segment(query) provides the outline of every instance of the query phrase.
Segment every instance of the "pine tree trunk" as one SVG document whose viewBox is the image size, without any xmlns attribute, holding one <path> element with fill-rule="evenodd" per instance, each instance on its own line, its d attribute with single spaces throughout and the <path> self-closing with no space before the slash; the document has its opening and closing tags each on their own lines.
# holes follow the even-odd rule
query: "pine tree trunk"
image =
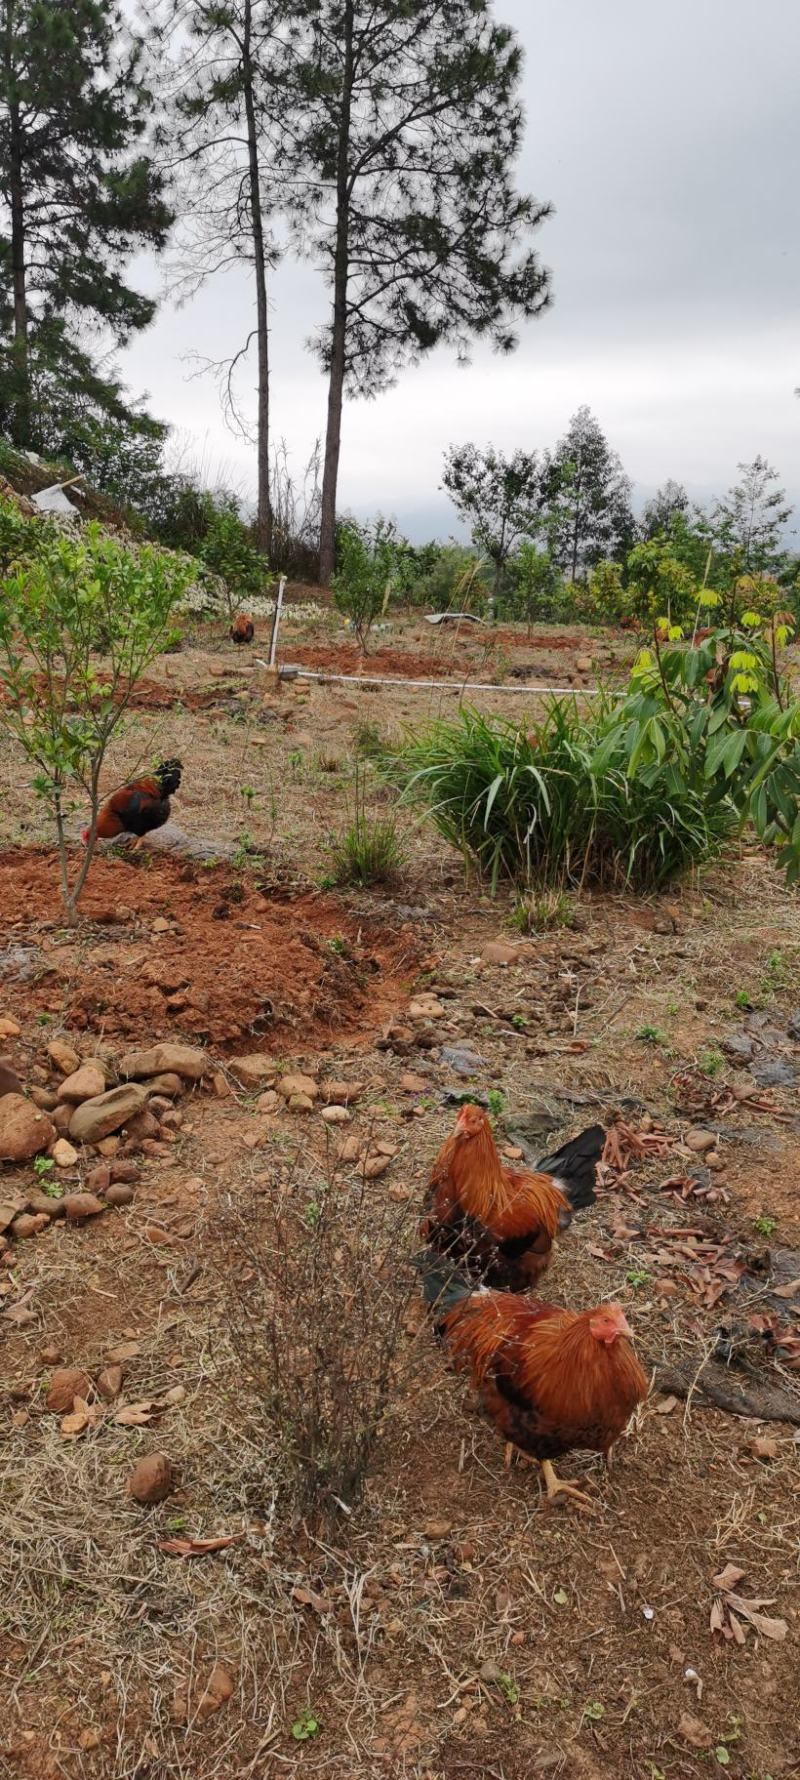
<svg viewBox="0 0 800 1780">
<path fill-rule="evenodd" d="M 326 435 L 321 506 L 319 579 L 322 586 L 328 586 L 335 566 L 336 511 L 345 369 L 347 326 L 347 296 L 349 261 L 349 214 L 350 196 L 348 168 L 353 70 L 353 0 L 347 0 L 345 16 L 344 66 L 337 164 L 337 207 L 333 294 L 333 316 Z"/>
<path fill-rule="evenodd" d="M 251 50 L 252 0 L 245 0 L 243 43 L 243 83 L 247 130 L 252 239 L 255 270 L 258 377 L 257 424 L 257 510 L 256 529 L 258 546 L 269 560 L 272 547 L 272 519 L 270 495 L 269 454 L 269 325 L 264 231 L 260 186 L 257 131 L 253 89 L 253 72 Z"/>
<path fill-rule="evenodd" d="M 6 18 L 4 53 L 6 91 L 8 95 L 9 147 L 9 201 L 11 224 L 11 254 L 13 301 L 13 358 L 15 393 L 12 424 L 13 443 L 20 449 L 29 449 L 31 444 L 31 405 L 26 278 L 22 129 L 18 102 L 14 96 L 14 74 L 12 58 L 13 14 L 9 5 Z"/>
</svg>

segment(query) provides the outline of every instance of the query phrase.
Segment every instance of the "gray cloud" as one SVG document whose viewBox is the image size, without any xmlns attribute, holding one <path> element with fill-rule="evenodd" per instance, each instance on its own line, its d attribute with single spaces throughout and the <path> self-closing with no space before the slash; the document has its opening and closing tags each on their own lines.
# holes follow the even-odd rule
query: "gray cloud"
<svg viewBox="0 0 800 1780">
<path fill-rule="evenodd" d="M 451 441 L 473 438 L 508 448 L 552 444 L 580 402 L 592 405 L 643 497 L 669 474 L 683 480 L 700 499 L 729 485 L 739 460 L 765 453 L 800 506 L 800 403 L 791 393 L 800 380 L 800 107 L 796 101 L 800 14 L 796 0 L 674 0 L 669 10 L 629 0 L 498 0 L 498 14 L 516 27 L 526 48 L 525 99 L 528 120 L 520 182 L 556 204 L 557 215 L 538 232 L 538 249 L 554 274 L 555 305 L 548 315 L 525 329 L 518 353 L 505 361 L 480 348 L 466 370 L 442 351 L 373 403 L 351 404 L 345 415 L 341 498 L 358 513 L 390 512 L 416 537 L 454 530 L 453 510 L 439 488 L 442 453 Z M 225 430 L 212 381 L 188 381 L 187 349 L 214 356 L 237 345 L 252 323 L 248 279 L 238 272 L 219 280 L 178 313 L 167 304 L 153 328 L 127 351 L 123 368 L 133 388 L 149 388 L 153 408 L 231 467 L 247 491 L 253 488 L 251 453 Z M 286 264 L 273 282 L 273 408 L 275 432 L 286 437 L 298 468 L 324 424 L 324 384 L 303 343 L 324 310 L 325 294 L 314 268 Z M 161 275 L 146 264 L 139 269 L 149 285 Z M 244 381 L 241 395 L 252 413 L 255 399 Z"/>
</svg>

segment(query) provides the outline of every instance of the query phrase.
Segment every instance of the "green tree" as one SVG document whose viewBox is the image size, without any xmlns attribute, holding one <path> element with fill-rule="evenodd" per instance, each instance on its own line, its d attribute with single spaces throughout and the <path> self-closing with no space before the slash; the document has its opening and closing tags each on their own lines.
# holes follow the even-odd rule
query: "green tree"
<svg viewBox="0 0 800 1780">
<path fill-rule="evenodd" d="M 532 539 L 524 537 L 512 561 L 513 584 L 507 603 L 513 615 L 526 622 L 529 634 L 533 622 L 537 620 L 552 621 L 563 614 L 566 603 L 563 579 L 557 566 L 547 552 L 538 548 Z"/>
<path fill-rule="evenodd" d="M 78 903 L 95 849 L 100 776 L 107 747 L 124 716 L 139 676 L 170 639 L 170 621 L 176 602 L 191 580 L 192 566 L 149 546 L 131 550 L 89 525 L 78 542 L 47 526 L 35 530 L 35 553 L 17 561 L 4 583 L 0 614 L 0 724 L 15 739 L 35 769 L 33 785 L 54 820 L 57 835 L 63 903 L 70 923 L 76 922 Z M 71 881 L 66 821 L 71 784 L 79 786 L 90 800 L 89 842 L 75 878 Z M 107 662 L 101 672 L 97 657 L 101 647 Z"/>
<path fill-rule="evenodd" d="M 660 533 L 669 533 L 677 517 L 687 520 L 692 507 L 685 486 L 669 478 L 645 505 L 640 525 L 641 536 L 645 542 Z"/>
<path fill-rule="evenodd" d="M 547 461 L 543 473 L 543 498 L 550 552 L 569 579 L 585 578 L 589 569 L 604 558 L 624 561 L 635 531 L 630 502 L 631 485 L 616 454 L 609 445 L 596 418 L 585 405 L 573 416 L 566 434 Z"/>
<path fill-rule="evenodd" d="M 330 317 L 315 343 L 329 380 L 321 514 L 320 580 L 325 584 L 333 570 L 342 413 L 345 394 L 370 395 L 390 384 L 404 364 L 418 360 L 442 342 L 454 342 L 462 359 L 473 336 L 487 339 L 506 352 L 514 347 L 513 318 L 535 316 L 549 301 L 549 276 L 528 243 L 550 208 L 515 190 L 514 167 L 524 123 L 518 95 L 522 52 L 513 31 L 492 21 L 490 0 L 297 0 L 306 31 L 295 70 L 297 136 L 290 171 L 305 196 L 298 228 L 302 248 L 324 270 L 331 297 Z"/>
<path fill-rule="evenodd" d="M 161 249 L 171 222 L 162 176 L 143 147 L 152 99 L 142 77 L 142 45 L 129 33 L 117 6 L 87 0 L 0 0 L 0 367 L 9 395 L 12 438 L 23 449 L 41 443 L 46 410 L 36 404 L 36 390 L 58 376 L 65 347 L 76 369 L 86 354 L 86 329 L 94 329 L 119 346 L 150 321 L 157 305 L 125 282 L 125 264 L 139 248 Z"/>
<path fill-rule="evenodd" d="M 663 616 L 673 625 L 684 626 L 691 621 L 697 609 L 698 589 L 696 577 L 673 552 L 669 540 L 661 534 L 634 546 L 627 558 L 627 583 L 624 602 L 625 609 L 638 620 L 650 625 Z"/>
<path fill-rule="evenodd" d="M 520 538 L 529 535 L 537 528 L 540 497 L 540 468 L 536 455 L 519 449 L 509 458 L 489 447 L 482 450 L 470 443 L 449 450 L 444 463 L 443 483 L 462 519 L 470 526 L 473 542 L 492 562 L 495 575 L 495 594 L 502 596 L 509 559 Z"/>
<path fill-rule="evenodd" d="M 399 537 L 392 523 L 379 518 L 373 526 L 360 526 L 353 520 L 344 521 L 338 528 L 337 549 L 337 568 L 332 580 L 332 588 L 337 609 L 351 622 L 361 648 L 365 652 L 370 629 L 378 617 L 386 608 L 393 592 L 413 574 L 413 558 L 404 539 Z"/>
<path fill-rule="evenodd" d="M 781 569 L 787 556 L 781 537 L 793 509 L 779 483 L 779 473 L 758 454 L 751 463 L 737 465 L 742 474 L 741 481 L 732 487 L 725 498 L 717 502 L 712 515 L 713 536 L 718 550 L 733 558 L 739 573 L 758 575 Z"/>
</svg>

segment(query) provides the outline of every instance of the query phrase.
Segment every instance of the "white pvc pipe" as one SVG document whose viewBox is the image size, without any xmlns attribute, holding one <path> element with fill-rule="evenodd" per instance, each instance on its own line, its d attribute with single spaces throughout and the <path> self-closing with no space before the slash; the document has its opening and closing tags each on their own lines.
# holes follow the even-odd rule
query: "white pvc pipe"
<svg viewBox="0 0 800 1780">
<path fill-rule="evenodd" d="M 277 649 L 278 635 L 284 593 L 287 577 L 283 574 L 280 579 L 273 620 L 268 663 L 266 665 L 270 668 L 274 668 Z"/>
<path fill-rule="evenodd" d="M 360 675 L 354 676 L 322 671 L 314 671 L 284 663 L 279 671 L 287 676 L 326 682 L 330 681 L 348 684 L 352 686 L 367 685 L 406 687 L 410 689 L 439 689 L 459 693 L 478 691 L 525 695 L 550 693 L 556 695 L 576 694 L 582 696 L 599 696 L 602 688 L 565 687 L 518 685 L 497 685 L 489 683 L 474 683 L 451 680 L 446 681 L 418 680 Z M 615 692 L 612 696 L 624 696 L 623 692 Z"/>
</svg>

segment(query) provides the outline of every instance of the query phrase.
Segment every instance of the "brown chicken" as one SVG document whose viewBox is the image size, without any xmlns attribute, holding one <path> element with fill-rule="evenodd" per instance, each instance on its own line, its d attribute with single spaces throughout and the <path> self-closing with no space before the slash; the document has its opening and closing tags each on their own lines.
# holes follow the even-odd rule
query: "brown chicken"
<svg viewBox="0 0 800 1780">
<path fill-rule="evenodd" d="M 167 823 L 170 813 L 170 797 L 181 786 L 182 764 L 178 759 L 170 759 L 159 766 L 152 775 L 144 776 L 117 790 L 103 803 L 98 814 L 97 835 L 98 839 L 112 839 L 127 833 L 137 837 L 137 841 Z M 82 830 L 81 840 L 86 844 L 89 838 L 89 828 Z"/>
<path fill-rule="evenodd" d="M 485 1290 L 430 1253 L 421 1259 L 426 1302 L 432 1307 L 439 1331 L 456 1363 L 468 1368 L 486 1414 L 505 1439 L 507 1463 L 515 1449 L 540 1464 L 548 1500 L 567 1495 L 583 1507 L 590 1506 L 587 1496 L 573 1483 L 557 1478 L 551 1461 L 576 1448 L 607 1454 L 648 1391 L 648 1382 L 630 1344 L 631 1331 L 620 1305 L 609 1303 L 577 1313 L 528 1297 Z"/>
<path fill-rule="evenodd" d="M 251 644 L 254 638 L 254 623 L 248 613 L 239 613 L 234 620 L 230 629 L 231 640 L 238 645 Z"/>
<path fill-rule="evenodd" d="M 554 1238 L 569 1226 L 574 1211 L 590 1205 L 595 1199 L 596 1166 L 607 1136 L 600 1124 L 589 1128 L 539 1164 L 538 1170 L 508 1167 L 501 1162 L 487 1114 L 475 1105 L 464 1105 L 458 1116 L 454 1131 L 441 1147 L 430 1176 L 421 1233 L 425 1241 L 438 1251 L 462 1262 L 474 1276 L 497 1290 L 520 1291 L 532 1287 L 548 1266 Z"/>
</svg>

